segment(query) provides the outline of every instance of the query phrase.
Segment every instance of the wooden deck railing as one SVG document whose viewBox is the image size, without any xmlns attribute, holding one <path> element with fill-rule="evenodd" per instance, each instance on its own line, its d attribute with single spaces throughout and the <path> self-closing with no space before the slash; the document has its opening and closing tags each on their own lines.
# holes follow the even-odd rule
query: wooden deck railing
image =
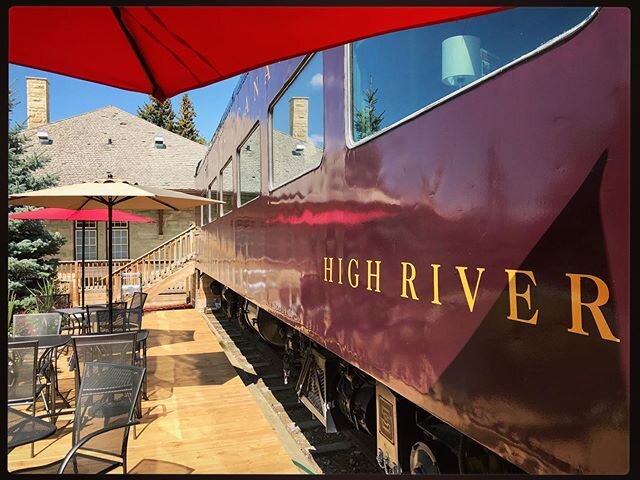
<svg viewBox="0 0 640 480">
<path fill-rule="evenodd" d="M 150 286 L 155 282 L 165 278 L 188 261 L 194 258 L 196 253 L 196 245 L 195 238 L 197 230 L 196 225 L 191 227 L 135 259 L 113 270 L 113 278 L 114 292 L 120 292 L 122 285 L 122 274 L 141 274 L 142 290 Z M 184 289 L 184 285 L 178 284 L 173 289 Z"/>
<path fill-rule="evenodd" d="M 80 291 L 82 288 L 82 262 L 78 261 L 62 261 L 58 263 L 58 280 L 62 285 L 63 290 L 67 290 L 71 295 L 72 301 L 77 302 L 80 297 Z M 106 276 L 109 271 L 109 263 L 105 260 L 88 260 L 84 262 L 84 286 L 85 292 L 89 292 L 107 288 Z M 130 260 L 113 260 L 114 269 L 127 264 Z"/>
<path fill-rule="evenodd" d="M 120 296 L 122 285 L 122 273 L 142 274 L 142 291 L 156 281 L 163 279 L 185 263 L 195 257 L 195 233 L 198 227 L 192 226 L 186 230 L 133 260 L 113 260 L 113 284 L 115 299 Z M 63 285 L 63 290 L 66 286 L 74 302 L 78 303 L 80 298 L 81 284 L 81 261 L 61 261 L 58 265 L 58 279 Z M 108 282 L 108 262 L 104 260 L 91 260 L 85 262 L 85 292 L 100 290 L 106 290 Z M 186 291 L 185 281 L 179 282 L 167 290 L 175 293 Z"/>
</svg>

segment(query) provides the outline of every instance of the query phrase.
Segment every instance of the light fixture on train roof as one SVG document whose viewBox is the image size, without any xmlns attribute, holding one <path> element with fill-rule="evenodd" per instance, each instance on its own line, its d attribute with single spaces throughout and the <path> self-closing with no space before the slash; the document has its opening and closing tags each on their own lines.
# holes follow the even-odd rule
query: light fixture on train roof
<svg viewBox="0 0 640 480">
<path fill-rule="evenodd" d="M 444 84 L 458 89 L 474 81 L 482 75 L 481 70 L 482 66 L 481 59 L 480 40 L 478 37 L 469 35 L 457 35 L 445 39 L 442 43 L 442 80 Z"/>
</svg>

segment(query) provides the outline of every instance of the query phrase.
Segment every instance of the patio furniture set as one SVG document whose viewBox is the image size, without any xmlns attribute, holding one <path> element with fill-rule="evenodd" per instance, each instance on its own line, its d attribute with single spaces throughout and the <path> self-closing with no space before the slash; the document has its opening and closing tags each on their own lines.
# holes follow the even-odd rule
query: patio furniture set
<svg viewBox="0 0 640 480">
<path fill-rule="evenodd" d="M 12 473 L 105 473 L 119 466 L 126 472 L 126 453 L 129 429 L 137 423 L 142 414 L 141 397 L 146 398 L 146 343 L 148 331 L 142 329 L 143 308 L 147 293 L 135 292 L 130 302 L 113 302 L 111 316 L 108 305 L 87 305 L 83 308 L 70 308 L 68 295 L 40 297 L 36 299 L 38 306 L 48 305 L 50 313 L 13 315 L 13 336 L 8 336 L 8 411 L 7 444 L 9 452 L 19 446 L 31 443 L 31 456 L 34 457 L 34 442 L 49 437 L 56 432 L 56 420 L 59 415 L 74 412 L 72 440 L 73 447 L 63 459 L 47 465 L 19 470 Z M 63 347 L 72 349 L 68 364 L 75 377 L 75 409 L 70 411 L 71 405 L 58 391 L 57 360 Z M 36 416 L 36 402 L 41 397 L 47 414 Z M 56 409 L 56 397 L 61 398 L 69 409 Z M 27 405 L 32 412 L 15 409 L 18 405 Z"/>
</svg>

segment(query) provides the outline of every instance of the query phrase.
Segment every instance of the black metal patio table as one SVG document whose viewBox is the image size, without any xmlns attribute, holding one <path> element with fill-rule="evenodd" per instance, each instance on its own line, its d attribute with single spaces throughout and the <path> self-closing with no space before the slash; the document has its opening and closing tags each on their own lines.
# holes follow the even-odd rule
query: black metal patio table
<svg viewBox="0 0 640 480">
<path fill-rule="evenodd" d="M 53 311 L 59 313 L 64 316 L 77 318 L 76 315 L 81 315 L 80 323 L 81 321 L 80 333 L 85 333 L 88 327 L 88 323 L 85 317 L 85 312 L 86 312 L 85 308 L 77 307 L 70 307 L 66 308 L 57 308 Z"/>
<path fill-rule="evenodd" d="M 65 345 L 69 342 L 73 335 L 59 334 L 61 335 L 51 335 L 29 336 L 8 336 L 8 343 L 20 342 L 33 341 L 38 341 L 38 349 L 46 349 L 57 348 Z"/>
<path fill-rule="evenodd" d="M 48 422 L 29 414 L 8 406 L 7 439 L 7 446 L 9 451 L 19 446 L 35 442 L 35 441 L 49 437 L 56 431 L 55 423 Z"/>
<path fill-rule="evenodd" d="M 69 403 L 59 391 L 57 381 L 57 358 L 56 349 L 67 344 L 71 340 L 72 336 L 70 335 L 43 335 L 39 336 L 8 336 L 8 343 L 31 341 L 38 341 L 38 350 L 45 350 L 41 356 L 42 359 L 52 348 L 54 351 L 52 356 L 53 362 L 53 372 L 51 380 L 51 400 L 52 420 L 55 424 L 55 412 L 56 414 L 55 406 L 56 394 L 62 398 L 66 405 L 70 407 Z"/>
</svg>

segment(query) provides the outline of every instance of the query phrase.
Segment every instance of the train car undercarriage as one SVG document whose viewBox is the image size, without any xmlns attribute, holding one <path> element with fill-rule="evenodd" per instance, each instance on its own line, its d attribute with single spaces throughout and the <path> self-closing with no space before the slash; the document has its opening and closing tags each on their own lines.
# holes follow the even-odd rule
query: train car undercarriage
<svg viewBox="0 0 640 480">
<path fill-rule="evenodd" d="M 271 347 L 280 351 L 283 359 L 283 379 L 285 384 L 294 383 L 299 400 L 325 427 L 327 434 L 352 429 L 370 436 L 378 466 L 386 474 L 491 473 L 525 473 L 517 467 L 390 389 L 354 366 L 350 364 L 234 291 L 215 281 L 211 285 L 211 289 L 221 310 L 249 334 L 256 334 Z"/>
</svg>

